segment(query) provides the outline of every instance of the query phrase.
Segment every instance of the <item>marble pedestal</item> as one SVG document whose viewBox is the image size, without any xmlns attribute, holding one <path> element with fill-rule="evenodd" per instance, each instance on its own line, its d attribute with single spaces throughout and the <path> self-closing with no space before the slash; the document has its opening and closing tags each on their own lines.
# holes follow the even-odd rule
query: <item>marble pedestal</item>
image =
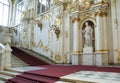
<svg viewBox="0 0 120 83">
<path fill-rule="evenodd" d="M 72 65 L 80 65 L 82 63 L 82 59 L 81 61 L 82 57 L 81 54 L 72 54 Z"/>
<path fill-rule="evenodd" d="M 93 47 L 84 47 L 83 50 L 83 55 L 82 64 L 85 65 L 93 65 L 94 61 L 93 54 Z"/>
<path fill-rule="evenodd" d="M 107 66 L 108 64 L 108 52 L 96 52 L 95 55 L 95 62 L 97 66 Z"/>
</svg>

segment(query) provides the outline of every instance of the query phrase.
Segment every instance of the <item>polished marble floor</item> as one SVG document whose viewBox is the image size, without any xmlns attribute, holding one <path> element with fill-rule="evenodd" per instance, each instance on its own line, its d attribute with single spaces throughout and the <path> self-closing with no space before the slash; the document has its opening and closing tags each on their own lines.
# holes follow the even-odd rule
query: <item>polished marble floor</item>
<svg viewBox="0 0 120 83">
<path fill-rule="evenodd" d="M 83 81 L 97 83 L 120 83 L 120 73 L 115 73 L 107 72 L 103 72 L 89 71 L 79 71 L 81 72 L 77 72 L 72 74 L 70 74 L 62 77 L 60 78 L 66 80 L 64 79 L 69 80 L 75 81 L 73 80 L 77 81 L 75 80 L 79 81 Z"/>
</svg>

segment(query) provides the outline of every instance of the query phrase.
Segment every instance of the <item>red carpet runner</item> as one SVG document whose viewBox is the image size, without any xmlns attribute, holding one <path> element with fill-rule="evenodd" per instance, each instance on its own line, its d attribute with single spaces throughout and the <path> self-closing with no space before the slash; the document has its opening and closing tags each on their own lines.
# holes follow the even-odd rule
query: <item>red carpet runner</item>
<svg viewBox="0 0 120 83">
<path fill-rule="evenodd" d="M 42 65 L 37 67 L 43 67 L 47 69 L 38 70 L 34 70 L 25 72 L 23 74 L 19 75 L 18 75 L 14 78 L 13 79 L 9 79 L 7 83 L 37 83 L 35 82 L 40 83 L 53 83 L 59 80 L 60 77 L 66 75 L 80 71 L 94 71 L 109 72 L 113 72 L 120 73 L 120 68 L 116 67 L 105 67 L 89 66 L 74 66 L 76 65 L 69 66 L 53 65 Z"/>
<path fill-rule="evenodd" d="M 11 47 L 13 51 L 12 52 L 13 55 L 19 58 L 23 61 L 30 65 L 30 66 L 41 65 L 47 65 L 49 64 L 45 62 L 27 53 L 15 47 Z"/>
</svg>

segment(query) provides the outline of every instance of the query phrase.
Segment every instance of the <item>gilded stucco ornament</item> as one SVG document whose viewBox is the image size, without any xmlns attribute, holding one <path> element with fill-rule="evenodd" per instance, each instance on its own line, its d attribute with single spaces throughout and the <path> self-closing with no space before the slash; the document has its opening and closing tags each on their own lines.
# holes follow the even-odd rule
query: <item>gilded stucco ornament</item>
<svg viewBox="0 0 120 83">
<path fill-rule="evenodd" d="M 41 31 L 42 29 L 42 22 L 39 20 L 37 20 L 37 24 L 40 29 Z"/>
<path fill-rule="evenodd" d="M 73 0 L 72 4 L 71 5 L 70 10 L 71 12 L 75 11 L 79 11 L 80 4 L 79 0 Z"/>
<path fill-rule="evenodd" d="M 43 40 L 39 40 L 38 44 L 34 47 L 37 48 L 38 47 L 44 51 L 48 52 L 49 50 L 49 45 L 43 45 L 45 44 L 41 41 Z"/>
<path fill-rule="evenodd" d="M 53 30 L 56 35 L 57 39 L 58 39 L 60 34 L 60 30 L 59 27 L 58 27 L 54 25 L 53 24 L 50 28 L 52 29 L 49 30 Z"/>
<path fill-rule="evenodd" d="M 62 62 L 67 63 L 68 61 L 68 50 L 64 55 L 64 61 Z"/>
<path fill-rule="evenodd" d="M 55 61 L 57 62 L 61 61 L 61 56 L 58 54 L 56 54 L 55 57 Z"/>
<path fill-rule="evenodd" d="M 54 55 L 54 54 L 50 49 L 50 58 L 53 59 Z"/>
<path fill-rule="evenodd" d="M 81 5 L 80 6 L 85 9 L 90 7 L 90 0 L 82 0 L 81 3 Z"/>
</svg>

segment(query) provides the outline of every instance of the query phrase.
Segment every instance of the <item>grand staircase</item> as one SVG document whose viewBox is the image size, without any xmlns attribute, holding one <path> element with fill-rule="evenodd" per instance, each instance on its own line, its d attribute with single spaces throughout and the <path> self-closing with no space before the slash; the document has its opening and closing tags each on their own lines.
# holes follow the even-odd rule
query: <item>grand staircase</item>
<svg viewBox="0 0 120 83">
<path fill-rule="evenodd" d="M 27 49 L 19 48 L 15 47 L 11 47 L 13 51 L 12 50 L 12 54 L 26 63 L 30 66 L 34 66 L 43 65 L 55 64 L 55 62 L 48 58 L 42 55 Z"/>
<path fill-rule="evenodd" d="M 12 50 L 11 60 L 12 68 L 10 69 L 5 69 L 4 71 L 0 71 L 0 83 L 6 83 L 4 82 L 11 83 L 29 83 L 33 82 L 34 83 L 35 81 L 30 80 L 34 78 L 37 80 L 38 80 L 38 76 L 35 76 L 26 74 L 25 75 L 21 73 L 23 73 L 24 72 L 17 70 L 19 71 L 12 69 L 15 68 L 19 68 L 31 66 L 35 66 L 40 65 L 38 66 L 43 65 L 54 64 L 56 63 L 51 60 L 47 60 L 49 59 L 45 57 L 40 55 L 40 54 L 34 52 L 29 50 L 20 48 L 12 47 L 13 51 Z M 40 79 L 41 78 L 41 81 L 42 80 L 41 82 L 38 83 L 42 83 L 42 81 L 44 81 L 45 81 L 46 77 L 43 77 L 42 79 L 42 77 L 39 76 L 40 78 L 39 77 L 39 82 L 40 81 Z M 47 81 L 53 82 L 51 78 L 50 80 Z M 17 81 L 16 79 L 17 77 Z M 9 78 L 9 82 L 8 80 Z"/>
<path fill-rule="evenodd" d="M 11 60 L 12 68 L 15 67 L 24 67 L 29 65 L 25 63 L 25 62 L 13 55 L 12 56 Z"/>
</svg>

